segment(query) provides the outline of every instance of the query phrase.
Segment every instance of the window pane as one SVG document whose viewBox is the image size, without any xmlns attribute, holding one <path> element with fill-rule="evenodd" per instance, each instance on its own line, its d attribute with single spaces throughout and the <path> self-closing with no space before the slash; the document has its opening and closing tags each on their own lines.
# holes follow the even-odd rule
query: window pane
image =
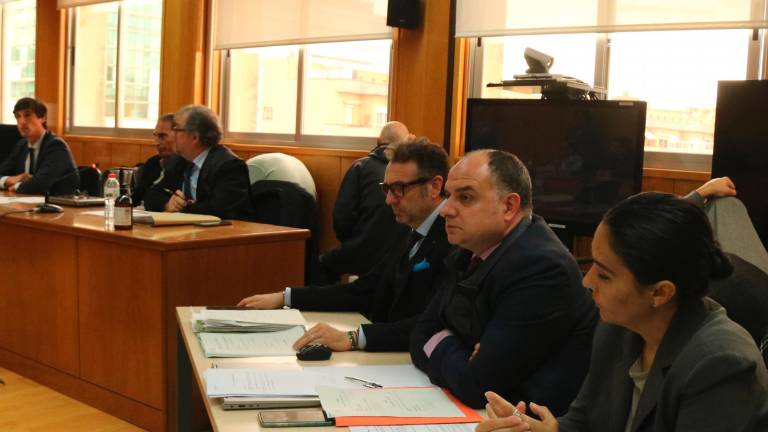
<svg viewBox="0 0 768 432">
<path fill-rule="evenodd" d="M 108 127 L 115 127 L 115 81 L 118 20 L 118 2 L 76 7 L 75 30 L 75 53 L 73 75 L 74 79 L 72 92 L 73 126 Z"/>
<path fill-rule="evenodd" d="M 746 78 L 747 72 L 748 41 L 751 34 L 751 30 L 712 30 L 706 31 L 653 32 L 637 33 L 619 33 L 611 35 L 611 47 L 609 85 L 609 99 L 640 99 L 648 102 L 646 126 L 646 151 L 712 154 L 717 84 L 717 80 L 740 80 Z"/>
<path fill-rule="evenodd" d="M 378 137 L 381 119 L 387 117 L 390 52 L 391 40 L 379 40 L 374 41 L 350 42 L 308 45 L 305 52 L 305 73 L 302 112 L 302 134 L 312 135 Z"/>
<path fill-rule="evenodd" d="M 120 105 L 120 115 L 117 126 L 125 128 L 153 128 L 159 113 L 159 93 L 160 65 L 159 58 L 161 39 L 162 2 L 158 0 L 135 0 L 123 3 L 121 22 L 121 41 L 119 57 L 120 65 L 119 69 L 120 75 L 119 89 Z"/>
<path fill-rule="evenodd" d="M 295 134 L 296 128 L 299 48 L 295 46 L 282 46 L 262 48 L 238 49 L 230 51 L 230 83 L 228 97 L 227 122 L 227 131 L 235 132 Z"/>
<path fill-rule="evenodd" d="M 508 87 L 503 89 L 499 87 L 486 88 L 487 83 L 496 83 L 506 80 L 513 80 L 515 75 L 525 74 L 528 66 L 524 58 L 525 47 L 529 47 L 554 57 L 554 61 L 549 73 L 572 77 L 585 82 L 591 86 L 594 85 L 596 42 L 596 34 L 570 34 L 561 35 L 514 36 L 489 38 L 482 38 L 483 48 L 482 85 L 481 98 L 541 98 L 540 94 L 536 93 L 532 94 L 519 87 Z"/>
<path fill-rule="evenodd" d="M 3 72 L 3 85 L 2 122 L 11 124 L 16 123 L 12 111 L 17 100 L 23 97 L 34 96 L 35 68 L 35 58 L 36 4 L 35 0 L 21 0 L 3 3 Z"/>
</svg>

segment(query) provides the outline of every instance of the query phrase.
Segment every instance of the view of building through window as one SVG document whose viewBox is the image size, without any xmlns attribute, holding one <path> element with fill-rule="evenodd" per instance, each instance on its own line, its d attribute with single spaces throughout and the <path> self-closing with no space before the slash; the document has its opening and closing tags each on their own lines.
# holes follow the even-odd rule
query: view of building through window
<svg viewBox="0 0 768 432">
<path fill-rule="evenodd" d="M 103 3 L 76 8 L 73 22 L 74 40 L 74 67 L 72 71 L 72 87 L 70 91 L 72 108 L 71 126 L 88 127 L 153 128 L 159 111 L 160 56 L 162 0 L 134 0 L 132 1 Z"/>
<path fill-rule="evenodd" d="M 16 0 L 0 4 L 2 8 L 2 75 L 3 79 L 2 90 L 2 122 L 13 124 L 15 120 L 12 111 L 17 100 L 23 97 L 34 96 L 35 88 L 36 0 Z"/>
<path fill-rule="evenodd" d="M 306 45 L 302 47 L 294 46 L 236 49 L 230 50 L 229 85 L 227 91 L 227 130 L 231 132 L 287 134 L 295 134 L 297 127 L 299 76 L 303 90 L 301 97 L 301 133 L 306 135 L 376 137 L 387 118 L 390 52 L 391 40 L 374 40 Z M 303 49 L 303 70 L 299 70 L 299 58 Z"/>
<path fill-rule="evenodd" d="M 553 56 L 555 60 L 549 72 L 579 79 L 594 86 L 596 65 L 597 37 L 607 37 L 610 50 L 608 69 L 608 98 L 612 100 L 642 100 L 648 103 L 645 147 L 647 151 L 712 154 L 713 143 L 717 82 L 721 80 L 739 80 L 747 77 L 748 42 L 751 30 L 708 30 L 704 31 L 684 31 L 617 33 L 608 35 L 580 34 L 483 38 L 482 98 L 540 98 L 538 94 L 523 93 L 512 88 L 486 87 L 486 84 L 513 79 L 514 75 L 526 73 L 527 65 L 522 54 L 527 46 Z"/>
</svg>

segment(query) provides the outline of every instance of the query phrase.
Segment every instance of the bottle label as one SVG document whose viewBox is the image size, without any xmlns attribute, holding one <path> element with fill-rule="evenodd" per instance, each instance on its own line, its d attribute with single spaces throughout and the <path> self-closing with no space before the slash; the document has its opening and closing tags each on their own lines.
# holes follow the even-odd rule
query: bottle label
<svg viewBox="0 0 768 432">
<path fill-rule="evenodd" d="M 114 224 L 117 226 L 132 226 L 132 207 L 114 207 Z"/>
</svg>

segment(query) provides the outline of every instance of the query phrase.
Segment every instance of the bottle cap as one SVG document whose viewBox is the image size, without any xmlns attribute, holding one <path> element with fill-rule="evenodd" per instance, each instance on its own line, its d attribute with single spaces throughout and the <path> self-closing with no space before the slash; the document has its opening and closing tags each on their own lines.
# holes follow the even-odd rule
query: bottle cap
<svg viewBox="0 0 768 432">
<path fill-rule="evenodd" d="M 118 178 L 117 177 L 115 173 L 109 173 L 108 175 L 108 179 L 116 178 L 114 179 Z"/>
</svg>

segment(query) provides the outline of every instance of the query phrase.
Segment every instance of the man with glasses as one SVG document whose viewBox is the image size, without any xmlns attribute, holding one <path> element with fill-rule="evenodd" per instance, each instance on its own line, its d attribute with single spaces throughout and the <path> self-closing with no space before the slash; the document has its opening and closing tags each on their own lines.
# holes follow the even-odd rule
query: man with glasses
<svg viewBox="0 0 768 432">
<path fill-rule="evenodd" d="M 180 157 L 176 154 L 175 143 L 175 135 L 172 130 L 174 115 L 173 113 L 167 113 L 160 117 L 157 122 L 153 134 L 157 154 L 149 158 L 145 162 L 139 169 L 135 177 L 135 186 L 132 197 L 134 205 L 139 205 L 143 200 L 145 194 L 153 184 L 161 180 L 164 176 L 164 172 L 165 168 L 171 165 L 173 159 Z"/>
<path fill-rule="evenodd" d="M 402 122 L 392 121 L 384 125 L 377 140 L 376 146 L 366 157 L 356 160 L 347 171 L 339 188 L 333 211 L 333 229 L 340 244 L 322 255 L 319 260 L 322 273 L 326 280 L 316 282 L 324 283 L 336 282 L 343 273 L 361 275 L 371 270 L 393 247 L 396 239 L 407 232 L 407 227 L 396 222 L 392 212 L 385 201 L 386 197 L 379 187 L 379 183 L 383 181 L 387 160 L 385 153 L 387 149 L 407 140 L 411 134 Z"/>
<path fill-rule="evenodd" d="M 381 187 L 397 221 L 411 228 L 410 233 L 397 239 L 397 243 L 378 265 L 351 283 L 286 289 L 282 292 L 251 296 L 240 301 L 238 305 L 262 309 L 272 309 L 287 306 L 303 310 L 322 311 L 353 311 L 363 313 L 373 323 L 361 325 L 356 331 L 342 332 L 324 323 L 317 324 L 293 344 L 296 350 L 307 344 L 323 344 L 335 351 L 363 349 L 367 351 L 407 351 L 410 331 L 434 292 L 435 281 L 443 267 L 443 260 L 450 248 L 446 238 L 443 219 L 439 214 L 443 201 L 443 182 L 448 170 L 447 155 L 442 148 L 423 138 L 409 141 L 393 148 Z"/>
<path fill-rule="evenodd" d="M 224 219 L 246 218 L 250 206 L 248 173 L 245 163 L 227 148 L 219 143 L 222 135 L 222 130 L 217 116 L 207 107 L 200 105 L 188 105 L 175 113 L 173 127 L 176 149 L 181 158 L 176 159 L 166 170 L 163 179 L 153 185 L 144 197 L 145 209 L 152 211 L 181 212 L 214 215 Z"/>
</svg>

